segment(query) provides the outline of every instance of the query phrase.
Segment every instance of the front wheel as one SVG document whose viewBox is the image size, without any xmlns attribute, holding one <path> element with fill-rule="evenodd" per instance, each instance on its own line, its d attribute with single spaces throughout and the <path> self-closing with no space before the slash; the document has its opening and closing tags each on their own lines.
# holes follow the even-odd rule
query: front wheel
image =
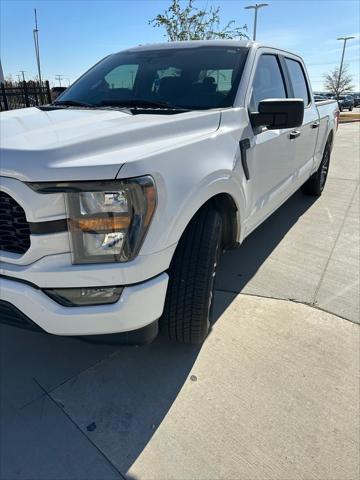
<svg viewBox="0 0 360 480">
<path fill-rule="evenodd" d="M 210 318 L 213 299 L 215 274 L 221 252 L 222 228 L 222 219 L 220 213 L 209 205 L 205 205 L 195 216 L 191 221 L 180 239 L 169 269 L 169 284 L 163 314 L 160 320 L 160 328 L 170 339 L 181 343 L 194 344 L 201 344 L 207 336 L 210 326 Z"/>
<path fill-rule="evenodd" d="M 324 152 L 322 160 L 318 169 L 304 184 L 301 188 L 302 192 L 307 195 L 314 196 L 320 196 L 322 193 L 325 186 L 329 169 L 330 161 L 330 154 L 331 152 L 329 143 L 327 144 Z"/>
</svg>

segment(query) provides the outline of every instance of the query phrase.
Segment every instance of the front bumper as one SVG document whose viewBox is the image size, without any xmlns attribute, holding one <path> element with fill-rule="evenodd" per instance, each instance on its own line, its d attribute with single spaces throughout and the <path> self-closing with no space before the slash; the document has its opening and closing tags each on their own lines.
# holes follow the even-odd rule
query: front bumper
<svg viewBox="0 0 360 480">
<path fill-rule="evenodd" d="M 33 322 L 46 332 L 57 335 L 98 335 L 133 331 L 149 325 L 161 316 L 164 305 L 168 280 L 168 276 L 165 272 L 156 277 L 141 283 L 125 287 L 118 302 L 108 305 L 77 307 L 65 307 L 58 304 L 40 290 L 22 282 L 5 278 L 0 278 L 0 299 L 14 306 Z"/>
</svg>

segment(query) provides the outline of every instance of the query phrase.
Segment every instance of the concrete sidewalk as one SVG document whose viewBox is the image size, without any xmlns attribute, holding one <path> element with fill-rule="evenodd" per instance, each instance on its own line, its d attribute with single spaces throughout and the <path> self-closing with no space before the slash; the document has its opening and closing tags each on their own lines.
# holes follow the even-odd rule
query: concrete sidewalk
<svg viewBox="0 0 360 480">
<path fill-rule="evenodd" d="M 359 223 L 358 206 L 359 166 L 359 124 L 340 125 L 333 155 L 328 183 L 324 195 L 317 201 L 296 194 L 237 250 L 225 254 L 218 277 L 215 310 L 217 320 L 209 337 L 201 348 L 172 345 L 160 339 L 146 347 L 121 347 L 89 344 L 79 340 L 47 336 L 0 326 L 1 370 L 1 398 L 0 476 L 2 480 L 101 480 L 125 478 L 138 479 L 217 479 L 356 480 L 359 475 L 359 325 Z"/>
<path fill-rule="evenodd" d="M 359 149 L 360 123 L 340 125 L 331 161 L 329 176 L 324 193 L 320 198 L 304 197 L 299 191 L 294 195 L 247 239 L 240 249 L 226 253 L 222 262 L 217 282 L 218 289 L 229 292 L 253 294 L 268 297 L 293 300 L 315 306 L 354 322 L 359 322 L 360 309 L 359 304 L 359 177 L 360 155 Z"/>
</svg>

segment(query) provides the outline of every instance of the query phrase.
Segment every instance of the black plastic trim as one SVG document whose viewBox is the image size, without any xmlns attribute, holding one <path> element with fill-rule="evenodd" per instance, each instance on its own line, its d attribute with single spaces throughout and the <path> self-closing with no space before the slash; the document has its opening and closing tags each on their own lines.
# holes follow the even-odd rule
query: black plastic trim
<svg viewBox="0 0 360 480">
<path fill-rule="evenodd" d="M 250 142 L 249 138 L 248 138 L 241 140 L 239 143 L 240 147 L 241 159 L 242 164 L 246 179 L 246 180 L 250 180 L 250 176 L 247 161 L 247 151 L 250 147 Z"/>
<path fill-rule="evenodd" d="M 28 222 L 31 235 L 41 235 L 57 233 L 67 231 L 67 219 L 62 219 L 58 220 L 42 222 Z"/>
<path fill-rule="evenodd" d="M 287 95 L 287 98 L 294 98 L 294 93 L 293 86 L 289 72 L 285 61 L 285 57 L 283 55 L 279 54 L 277 54 L 279 63 L 282 73 L 283 80 L 284 82 Z"/>
</svg>

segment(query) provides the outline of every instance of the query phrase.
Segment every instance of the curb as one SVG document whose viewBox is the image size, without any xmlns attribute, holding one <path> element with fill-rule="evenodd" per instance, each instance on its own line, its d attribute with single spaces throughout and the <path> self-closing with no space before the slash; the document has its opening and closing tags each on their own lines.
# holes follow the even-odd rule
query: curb
<svg viewBox="0 0 360 480">
<path fill-rule="evenodd" d="M 353 123 L 360 122 L 360 119 L 340 119 L 339 124 L 349 123 Z"/>
</svg>

